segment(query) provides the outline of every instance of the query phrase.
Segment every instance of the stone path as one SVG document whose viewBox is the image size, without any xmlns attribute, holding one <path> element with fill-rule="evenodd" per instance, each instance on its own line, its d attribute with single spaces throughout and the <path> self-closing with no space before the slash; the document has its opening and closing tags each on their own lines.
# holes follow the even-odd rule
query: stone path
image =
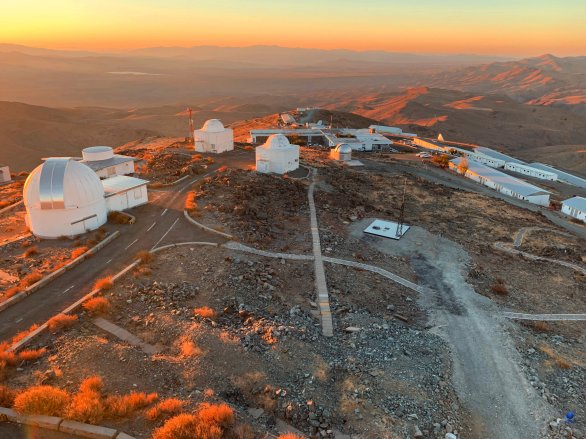
<svg viewBox="0 0 586 439">
<path fill-rule="evenodd" d="M 547 321 L 586 321 L 586 314 L 532 314 L 509 312 L 504 312 L 503 316 L 510 319 L 519 320 Z"/>
<path fill-rule="evenodd" d="M 586 268 L 580 266 L 572 263 L 560 260 L 539 256 L 511 248 L 510 245 L 502 242 L 495 242 L 494 247 L 500 250 L 512 254 L 518 254 L 532 260 L 552 262 L 575 270 L 580 272 L 586 275 Z"/>
<path fill-rule="evenodd" d="M 152 355 L 158 352 L 157 348 L 154 346 L 146 343 L 131 333 L 126 330 L 103 318 L 98 317 L 93 320 L 94 324 L 105 331 L 113 335 L 121 340 L 126 342 L 134 346 L 140 347 L 145 354 Z"/>
<path fill-rule="evenodd" d="M 278 253 L 270 252 L 253 248 L 234 241 L 230 241 L 220 246 L 233 250 L 240 251 L 258 255 L 261 256 L 273 258 L 279 258 L 287 260 L 312 260 L 315 258 L 311 255 L 303 255 L 282 253 Z"/>
<path fill-rule="evenodd" d="M 566 236 L 572 236 L 567 233 L 558 231 L 557 230 L 543 227 L 525 227 L 518 230 L 515 237 L 513 245 L 516 248 L 520 247 L 527 233 L 538 230 L 542 230 L 551 232 Z"/>
<path fill-rule="evenodd" d="M 317 300 L 321 315 L 322 321 L 322 329 L 323 335 L 329 337 L 333 336 L 333 322 L 329 302 L 329 298 L 321 249 L 316 209 L 314 200 L 315 178 L 317 171 L 314 167 L 311 171 L 311 182 L 308 191 L 308 199 L 310 210 L 310 219 L 312 238 L 312 242 L 314 258 L 315 282 L 318 298 Z"/>
</svg>

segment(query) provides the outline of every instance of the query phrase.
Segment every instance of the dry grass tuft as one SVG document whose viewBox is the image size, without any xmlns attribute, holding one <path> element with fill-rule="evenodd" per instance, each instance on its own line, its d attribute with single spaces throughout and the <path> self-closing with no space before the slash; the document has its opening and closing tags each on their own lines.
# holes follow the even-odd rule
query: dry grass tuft
<svg viewBox="0 0 586 439">
<path fill-rule="evenodd" d="M 197 202 L 197 196 L 195 191 L 189 191 L 186 197 L 184 209 L 191 213 L 197 210 L 198 207 Z"/>
<path fill-rule="evenodd" d="M 55 333 L 60 331 L 60 330 L 68 328 L 74 325 L 78 321 L 78 316 L 59 313 L 48 320 L 47 325 L 50 332 Z"/>
<path fill-rule="evenodd" d="M 211 319 L 215 317 L 215 312 L 212 308 L 205 306 L 203 307 L 199 307 L 194 309 L 194 315 L 198 316 L 202 318 L 207 318 Z"/>
<path fill-rule="evenodd" d="M 229 168 L 225 165 L 221 166 L 217 169 L 218 174 L 219 173 L 226 172 L 228 169 Z"/>
<path fill-rule="evenodd" d="M 293 433 L 287 433 L 279 435 L 277 439 L 304 439 L 304 437 L 302 436 L 297 435 Z"/>
<path fill-rule="evenodd" d="M 148 251 L 146 250 L 142 250 L 137 253 L 136 257 L 140 262 L 140 264 L 145 265 L 149 264 L 154 261 L 154 255 Z"/>
<path fill-rule="evenodd" d="M 568 369 L 572 368 L 572 363 L 567 359 L 562 356 L 556 352 L 548 346 L 542 345 L 539 349 L 546 354 L 550 359 L 554 361 L 557 366 L 562 369 Z"/>
<path fill-rule="evenodd" d="M 76 259 L 81 256 L 88 251 L 89 248 L 86 246 L 81 246 L 72 250 L 71 255 L 71 259 Z"/>
<path fill-rule="evenodd" d="M 0 407 L 12 407 L 14 403 L 15 398 L 17 394 L 15 391 L 5 386 L 1 385 L 0 386 Z"/>
<path fill-rule="evenodd" d="M 14 403 L 14 409 L 21 414 L 32 414 L 52 416 L 63 416 L 70 401 L 70 396 L 66 391 L 50 386 L 32 386 L 16 396 Z"/>
<path fill-rule="evenodd" d="M 192 341 L 187 339 L 183 339 L 185 340 L 182 340 L 179 347 L 181 352 L 182 356 L 187 357 L 198 356 L 202 354 L 202 350 Z"/>
<path fill-rule="evenodd" d="M 507 288 L 503 279 L 497 279 L 493 285 L 491 287 L 491 291 L 496 294 L 501 295 L 508 295 L 509 292 Z"/>
<path fill-rule="evenodd" d="M 39 253 L 38 248 L 35 246 L 34 246 L 27 248 L 27 250 L 23 253 L 23 257 L 30 257 Z"/>
<path fill-rule="evenodd" d="M 14 296 L 22 291 L 22 288 L 18 286 L 14 286 L 6 290 L 2 296 L 3 300 L 6 300 Z"/>
<path fill-rule="evenodd" d="M 109 313 L 111 309 L 111 305 L 108 299 L 101 297 L 95 297 L 90 299 L 83 304 L 83 308 L 88 312 L 93 315 L 105 315 Z"/>
<path fill-rule="evenodd" d="M 39 324 L 34 324 L 30 326 L 28 330 L 22 331 L 14 336 L 11 341 L 11 345 L 12 344 L 16 343 L 24 338 L 29 334 L 39 328 Z"/>
<path fill-rule="evenodd" d="M 18 361 L 21 362 L 31 362 L 35 361 L 45 354 L 46 352 L 46 348 L 39 348 L 41 349 L 33 350 L 26 350 L 20 351 L 17 355 Z"/>
<path fill-rule="evenodd" d="M 112 289 L 114 285 L 112 278 L 112 276 L 108 276 L 97 280 L 94 285 L 94 289 L 104 290 L 104 291 Z"/>
<path fill-rule="evenodd" d="M 170 417 L 171 416 L 179 414 L 183 409 L 186 404 L 186 402 L 176 398 L 167 398 L 157 404 L 146 412 L 145 417 L 149 420 L 153 421 Z"/>
<path fill-rule="evenodd" d="M 146 407 L 155 402 L 158 397 L 157 393 L 152 393 L 148 394 L 141 392 L 133 392 L 126 395 L 117 395 L 109 396 L 106 400 L 106 412 L 109 416 L 116 417 L 128 417 L 136 411 Z"/>
<path fill-rule="evenodd" d="M 81 422 L 93 424 L 98 424 L 103 420 L 105 413 L 105 407 L 101 395 L 103 384 L 101 377 L 97 376 L 92 376 L 84 380 L 80 385 L 79 392 L 73 398 L 67 410 L 67 418 Z"/>
<path fill-rule="evenodd" d="M 233 425 L 234 421 L 234 414 L 232 409 L 226 404 L 221 404 L 215 405 L 202 403 L 195 414 L 180 414 L 170 419 L 153 433 L 153 439 L 219 439 L 223 437 L 225 431 Z"/>
<path fill-rule="evenodd" d="M 521 324 L 526 327 L 531 329 L 537 332 L 550 332 L 552 329 L 551 325 L 547 322 L 543 321 L 521 321 Z"/>
<path fill-rule="evenodd" d="M 255 435 L 253 429 L 247 424 L 239 424 L 231 430 L 231 436 L 235 439 L 254 439 Z"/>
<path fill-rule="evenodd" d="M 21 284 L 25 286 L 26 287 L 30 286 L 36 283 L 40 280 L 42 279 L 42 275 L 40 272 L 36 271 L 29 274 L 22 279 Z"/>
<path fill-rule="evenodd" d="M 108 214 L 108 221 L 114 224 L 129 224 L 129 223 L 131 219 L 128 215 L 121 213 L 122 212 L 113 211 Z M 156 187 L 153 185 L 151 185 L 151 187 Z"/>
</svg>

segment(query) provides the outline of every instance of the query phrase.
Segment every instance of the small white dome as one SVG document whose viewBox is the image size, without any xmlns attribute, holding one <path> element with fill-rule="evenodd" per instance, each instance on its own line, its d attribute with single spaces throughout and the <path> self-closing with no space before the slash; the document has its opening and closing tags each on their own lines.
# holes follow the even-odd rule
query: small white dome
<svg viewBox="0 0 586 439">
<path fill-rule="evenodd" d="M 103 202 L 104 198 L 104 192 L 102 184 L 96 173 L 89 167 L 70 158 L 49 158 L 31 172 L 25 183 L 23 193 L 24 204 L 27 208 L 47 210 L 64 209 L 75 209 Z"/>
<path fill-rule="evenodd" d="M 336 151 L 342 154 L 352 153 L 352 149 L 350 145 L 343 143 L 339 144 L 335 147 L 335 149 Z"/>
<path fill-rule="evenodd" d="M 221 132 L 225 130 L 225 128 L 221 121 L 217 119 L 211 119 L 206 121 L 202 128 L 202 131 L 211 132 Z"/>
<path fill-rule="evenodd" d="M 95 161 L 106 160 L 112 158 L 114 154 L 112 148 L 108 146 L 93 146 L 82 149 L 82 154 L 83 160 L 88 161 Z"/>
<path fill-rule="evenodd" d="M 287 137 L 282 134 L 274 134 L 269 136 L 266 142 L 263 146 L 266 149 L 278 149 L 289 148 L 291 145 Z"/>
</svg>

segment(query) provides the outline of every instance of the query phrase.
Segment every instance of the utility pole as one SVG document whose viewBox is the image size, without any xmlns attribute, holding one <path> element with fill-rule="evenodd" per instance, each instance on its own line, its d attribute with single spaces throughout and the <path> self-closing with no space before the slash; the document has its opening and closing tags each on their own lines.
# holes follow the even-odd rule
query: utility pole
<svg viewBox="0 0 586 439">
<path fill-rule="evenodd" d="M 194 124 L 192 116 L 192 108 L 188 106 L 187 111 L 188 109 L 189 125 L 189 133 L 188 140 L 190 144 L 194 144 Z"/>
<path fill-rule="evenodd" d="M 404 218 L 405 206 L 406 192 L 407 178 L 405 178 L 404 182 L 402 198 L 400 209 L 399 217 L 396 232 L 396 236 L 400 238 L 403 234 Z"/>
</svg>

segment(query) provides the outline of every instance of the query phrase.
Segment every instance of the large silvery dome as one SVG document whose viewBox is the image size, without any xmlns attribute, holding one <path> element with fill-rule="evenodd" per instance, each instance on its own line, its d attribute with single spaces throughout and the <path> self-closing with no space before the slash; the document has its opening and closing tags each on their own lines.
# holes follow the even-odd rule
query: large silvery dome
<svg viewBox="0 0 586 439">
<path fill-rule="evenodd" d="M 27 222 L 32 232 L 38 236 L 48 238 L 77 235 L 96 228 L 105 223 L 107 216 L 107 210 L 102 183 L 94 171 L 85 165 L 69 158 L 50 158 L 31 172 L 24 186 L 23 195 L 24 202 L 27 212 Z"/>
</svg>

